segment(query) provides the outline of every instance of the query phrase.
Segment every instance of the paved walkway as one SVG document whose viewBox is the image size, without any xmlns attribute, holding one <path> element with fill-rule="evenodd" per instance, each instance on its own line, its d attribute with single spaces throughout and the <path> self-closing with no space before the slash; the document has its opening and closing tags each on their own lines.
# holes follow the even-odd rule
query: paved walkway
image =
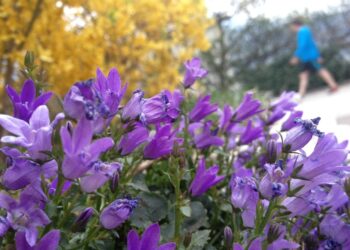
<svg viewBox="0 0 350 250">
<path fill-rule="evenodd" d="M 341 141 L 346 139 L 350 141 L 350 81 L 348 84 L 342 85 L 336 93 L 330 94 L 327 89 L 325 89 L 307 93 L 305 97 L 301 101 L 299 107 L 300 110 L 304 111 L 303 117 L 308 118 L 321 117 L 321 121 L 319 127 L 321 131 L 328 132 L 333 132 Z"/>
</svg>

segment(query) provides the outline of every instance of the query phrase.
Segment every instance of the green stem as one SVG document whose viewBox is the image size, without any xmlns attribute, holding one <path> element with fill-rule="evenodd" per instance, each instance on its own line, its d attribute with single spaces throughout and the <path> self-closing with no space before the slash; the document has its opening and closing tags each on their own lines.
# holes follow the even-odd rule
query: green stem
<svg viewBox="0 0 350 250">
<path fill-rule="evenodd" d="M 182 196 L 180 187 L 181 175 L 181 170 L 178 169 L 180 168 L 176 168 L 175 187 L 175 194 L 176 198 L 175 205 L 175 241 L 178 247 L 179 245 L 180 247 L 181 239 L 181 226 L 182 216 L 181 212 Z"/>
<path fill-rule="evenodd" d="M 233 217 L 232 215 L 233 224 L 232 222 L 233 228 L 233 238 L 234 242 L 240 242 L 240 234 L 239 229 L 240 231 L 239 223 L 238 218 L 239 220 L 240 215 L 238 210 L 233 207 Z"/>
</svg>

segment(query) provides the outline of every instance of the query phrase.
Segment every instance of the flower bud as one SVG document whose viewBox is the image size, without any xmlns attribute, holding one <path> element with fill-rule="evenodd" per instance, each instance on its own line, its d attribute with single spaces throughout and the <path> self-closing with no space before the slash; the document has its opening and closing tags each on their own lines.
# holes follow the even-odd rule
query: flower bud
<svg viewBox="0 0 350 250">
<path fill-rule="evenodd" d="M 74 224 L 73 225 L 72 231 L 75 232 L 83 232 L 85 229 L 88 222 L 92 216 L 93 216 L 94 212 L 93 208 L 89 207 L 90 208 L 86 208 L 77 218 Z"/>
<path fill-rule="evenodd" d="M 277 148 L 276 141 L 274 140 L 269 140 L 267 143 L 266 147 L 267 149 L 267 162 L 271 164 L 275 163 L 277 159 Z"/>
<path fill-rule="evenodd" d="M 277 225 L 271 225 L 269 228 L 267 236 L 267 242 L 270 243 L 271 243 L 275 241 L 279 238 L 281 234 L 280 229 Z"/>
<path fill-rule="evenodd" d="M 113 202 L 105 208 L 103 210 L 100 216 L 100 222 L 104 228 L 109 229 L 113 229 L 119 226 L 125 222 L 131 215 L 134 209 L 136 208 L 138 201 L 137 199 L 132 199 L 127 197 L 127 198 L 118 199 Z"/>
<path fill-rule="evenodd" d="M 190 233 L 186 233 L 184 239 L 183 243 L 186 248 L 190 246 L 192 239 L 192 234 Z"/>
<path fill-rule="evenodd" d="M 320 117 L 309 120 L 303 120 L 299 118 L 298 118 L 294 121 L 299 125 L 293 128 L 288 132 L 284 141 L 284 151 L 287 152 L 294 151 L 298 150 L 302 148 L 311 140 L 313 135 L 317 136 L 318 137 L 323 137 L 324 133 L 320 132 L 317 128 L 318 123 L 319 125 Z"/>
<path fill-rule="evenodd" d="M 120 175 L 119 176 L 119 171 L 116 171 L 113 175 L 111 179 L 110 180 L 110 186 L 109 186 L 112 193 L 115 193 L 118 187 Z"/>
<path fill-rule="evenodd" d="M 231 249 L 232 245 L 233 238 L 233 234 L 231 228 L 228 226 L 227 225 L 224 229 L 224 237 L 225 241 L 226 249 Z"/>
<path fill-rule="evenodd" d="M 346 179 L 344 183 L 344 189 L 349 198 L 350 198 L 350 177 Z"/>
</svg>

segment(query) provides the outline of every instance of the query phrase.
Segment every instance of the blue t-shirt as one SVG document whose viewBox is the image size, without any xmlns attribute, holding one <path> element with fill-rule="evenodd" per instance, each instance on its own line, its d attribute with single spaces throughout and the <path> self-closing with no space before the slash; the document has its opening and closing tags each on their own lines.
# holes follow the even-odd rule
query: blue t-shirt
<svg viewBox="0 0 350 250">
<path fill-rule="evenodd" d="M 320 56 L 320 54 L 316 44 L 313 38 L 312 33 L 309 27 L 305 26 L 302 26 L 297 33 L 297 46 L 296 50 L 294 54 L 301 62 L 306 62 L 313 61 L 317 60 Z"/>
</svg>

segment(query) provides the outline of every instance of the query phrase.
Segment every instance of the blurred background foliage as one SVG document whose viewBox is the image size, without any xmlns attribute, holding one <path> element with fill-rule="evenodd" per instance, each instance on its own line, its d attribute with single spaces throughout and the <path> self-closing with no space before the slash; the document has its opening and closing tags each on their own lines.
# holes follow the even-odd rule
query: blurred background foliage
<svg viewBox="0 0 350 250">
<path fill-rule="evenodd" d="M 37 72 L 41 73 L 40 80 L 62 96 L 74 82 L 94 77 L 96 68 L 100 66 L 105 73 L 112 67 L 117 67 L 124 82 L 129 82 L 129 91 L 141 87 L 147 90 L 147 95 L 152 95 L 166 88 L 173 89 L 181 80 L 181 70 L 183 62 L 195 55 L 202 57 L 210 73 L 206 81 L 206 87 L 213 95 L 214 101 L 235 105 L 240 99 L 244 90 L 251 89 L 276 95 L 285 90 L 296 90 L 298 82 L 298 68 L 290 66 L 288 62 L 295 48 L 295 35 L 288 28 L 288 23 L 294 16 L 302 16 L 311 28 L 320 47 L 325 65 L 335 76 L 340 83 L 350 79 L 350 3 L 335 9 L 329 9 L 325 12 L 307 12 L 293 13 L 283 18 L 253 17 L 238 26 L 231 18 L 245 12 L 249 18 L 249 9 L 259 7 L 265 0 L 233 0 L 227 13 L 217 13 L 210 18 L 204 0 L 22 0 L 1 0 L 0 5 L 0 79 L 1 85 L 21 83 L 24 77 L 20 72 L 25 52 L 29 50 L 36 56 Z M 311 77 L 310 88 L 317 88 L 324 85 L 318 77 Z"/>
<path fill-rule="evenodd" d="M 237 27 L 231 21 L 231 17 L 219 12 L 215 17 L 217 24 L 210 29 L 212 44 L 211 50 L 203 53 L 206 65 L 210 70 L 210 77 L 207 81 L 208 87 L 213 89 L 220 101 L 224 96 L 241 89 L 249 89 L 254 88 L 264 91 L 268 91 L 276 95 L 285 90 L 297 90 L 298 82 L 298 67 L 291 67 L 288 62 L 295 50 L 296 36 L 288 28 L 289 21 L 295 16 L 304 18 L 306 24 L 310 26 L 321 51 L 325 66 L 333 73 L 336 79 L 340 82 L 350 79 L 350 6 L 346 6 L 336 10 L 331 10 L 325 13 L 295 13 L 283 19 L 273 20 L 261 17 L 251 18 L 242 26 Z M 317 88 L 326 85 L 317 77 L 312 77 L 309 88 Z M 229 92 L 222 92 L 228 89 L 233 90 Z"/>
<path fill-rule="evenodd" d="M 42 77 L 52 90 L 63 95 L 74 82 L 94 77 L 96 68 L 100 67 L 106 74 L 109 68 L 117 67 L 122 76 L 122 80 L 129 83 L 129 92 L 140 86 L 148 90 L 148 94 L 154 94 L 165 88 L 172 88 L 180 81 L 179 68 L 185 60 L 190 58 L 197 52 L 209 49 L 210 45 L 205 33 L 212 22 L 207 16 L 203 0 L 60 0 L 0 0 L 0 82 L 7 84 L 21 83 L 23 77 L 20 72 L 24 56 L 27 50 L 33 51 L 38 60 L 39 67 L 38 71 L 46 72 Z"/>
</svg>

